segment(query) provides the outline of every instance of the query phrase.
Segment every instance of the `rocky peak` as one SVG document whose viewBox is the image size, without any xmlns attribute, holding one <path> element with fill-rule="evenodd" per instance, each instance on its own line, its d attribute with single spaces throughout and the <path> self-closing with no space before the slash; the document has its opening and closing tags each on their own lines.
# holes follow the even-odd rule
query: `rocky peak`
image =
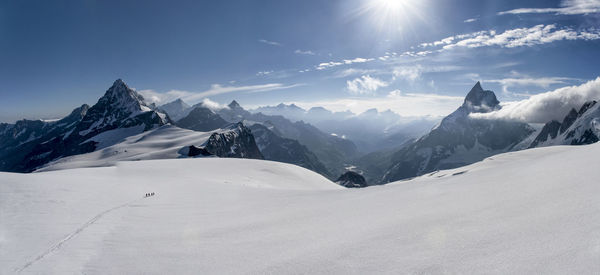
<svg viewBox="0 0 600 275">
<path fill-rule="evenodd" d="M 596 101 L 588 101 L 581 107 L 578 113 L 578 116 L 580 116 L 597 103 Z"/>
<path fill-rule="evenodd" d="M 128 109 L 131 111 L 140 111 L 150 109 L 144 102 L 144 98 L 139 94 L 135 91 L 127 86 L 121 79 L 117 79 L 113 84 L 106 92 L 104 96 L 97 102 L 101 104 L 106 104 L 110 105 L 114 107 L 123 107 Z"/>
<path fill-rule="evenodd" d="M 235 109 L 242 108 L 236 100 L 233 100 L 229 105 L 228 103 L 228 107 L 231 109 Z"/>
<path fill-rule="evenodd" d="M 479 81 L 473 86 L 473 87 L 467 95 L 462 106 L 466 108 L 471 112 L 487 112 L 491 111 L 495 109 L 499 106 L 499 102 L 496 97 L 493 91 L 483 89 Z"/>
</svg>

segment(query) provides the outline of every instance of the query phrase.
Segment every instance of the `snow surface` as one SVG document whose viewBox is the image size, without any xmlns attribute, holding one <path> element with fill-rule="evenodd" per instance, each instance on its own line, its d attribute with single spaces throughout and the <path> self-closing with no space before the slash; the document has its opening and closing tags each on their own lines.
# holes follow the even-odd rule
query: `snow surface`
<svg viewBox="0 0 600 275">
<path fill-rule="evenodd" d="M 128 128 L 121 128 L 105 132 L 93 137 L 91 140 L 98 142 L 98 150 L 90 153 L 71 156 L 59 159 L 49 163 L 36 171 L 46 171 L 90 167 L 114 166 L 119 161 L 131 161 L 161 159 L 170 159 L 182 157 L 178 151 L 185 147 L 192 145 L 200 146 L 208 139 L 213 132 L 224 132 L 228 130 L 221 129 L 211 132 L 201 132 L 184 129 L 170 125 L 165 125 L 149 131 L 143 132 L 143 126 L 136 126 Z M 133 136 L 136 132 L 141 133 Z M 114 144 L 111 146 L 106 146 L 110 144 Z"/>
<path fill-rule="evenodd" d="M 121 162 L 116 167 L 84 168 L 28 174 L 0 173 L 0 274 L 20 271 L 24 273 L 147 274 L 316 273 L 405 273 L 583 274 L 600 273 L 600 183 L 597 168 L 600 143 L 586 146 L 556 146 L 500 154 L 465 167 L 435 172 L 411 180 L 362 189 L 342 189 L 321 176 L 300 167 L 281 163 L 257 160 L 206 158 Z M 157 192 L 154 197 L 142 198 L 146 192 Z"/>
</svg>

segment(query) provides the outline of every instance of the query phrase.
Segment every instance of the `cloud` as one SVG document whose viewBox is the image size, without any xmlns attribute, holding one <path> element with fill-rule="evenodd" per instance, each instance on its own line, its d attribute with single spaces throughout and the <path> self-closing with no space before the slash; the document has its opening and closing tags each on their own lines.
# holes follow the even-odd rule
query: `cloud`
<svg viewBox="0 0 600 275">
<path fill-rule="evenodd" d="M 546 25 L 541 24 L 528 28 L 517 28 L 498 33 L 494 30 L 476 32 L 467 34 L 463 34 L 445 38 L 441 40 L 429 43 L 423 43 L 419 47 L 431 47 L 442 46 L 442 50 L 447 50 L 461 47 L 470 48 L 474 48 L 490 46 L 496 46 L 506 48 L 512 48 L 526 46 L 531 46 L 550 43 L 563 40 L 595 40 L 600 39 L 600 30 L 595 28 L 579 31 L 577 31 L 569 27 L 559 28 L 554 24 Z"/>
<path fill-rule="evenodd" d="M 498 15 L 513 14 L 519 14 L 542 13 L 553 13 L 559 15 L 570 15 L 585 14 L 600 13 L 600 0 L 563 0 L 559 8 L 522 8 L 499 12 Z"/>
<path fill-rule="evenodd" d="M 405 67 L 399 67 L 394 69 L 393 72 L 394 79 L 398 78 L 407 80 L 411 82 L 413 82 L 416 80 L 421 78 L 421 75 L 423 71 L 421 66 L 419 65 L 415 65 L 417 66 Z"/>
<path fill-rule="evenodd" d="M 360 75 L 375 73 L 377 73 L 380 71 L 373 69 L 361 69 L 353 68 L 349 68 L 339 71 L 338 71 L 332 76 L 335 78 L 344 78 L 349 76 Z"/>
<path fill-rule="evenodd" d="M 315 53 L 309 50 L 303 51 L 299 49 L 298 49 L 294 51 L 295 54 L 308 55 L 315 55 Z"/>
<path fill-rule="evenodd" d="M 490 113 L 480 114 L 472 114 L 471 116 L 476 118 L 499 119 L 517 120 L 530 123 L 545 123 L 554 120 L 562 120 L 572 107 L 578 110 L 586 101 L 596 100 L 600 100 L 600 77 L 578 86 L 570 86 L 561 88 L 548 92 L 534 95 L 527 99 L 521 101 L 504 103 L 502 109 Z"/>
<path fill-rule="evenodd" d="M 322 70 L 333 67 L 344 65 L 348 65 L 356 63 L 362 63 L 369 62 L 375 60 L 374 58 L 362 58 L 357 58 L 351 59 L 347 59 L 340 61 L 333 61 L 329 62 L 321 63 L 317 66 L 316 67 L 317 70 Z"/>
<path fill-rule="evenodd" d="M 356 78 L 353 80 L 347 80 L 347 88 L 352 94 L 357 95 L 370 95 L 374 94 L 379 88 L 388 86 L 390 84 L 377 78 L 374 78 L 369 75 L 363 75 L 362 77 Z"/>
<path fill-rule="evenodd" d="M 230 108 L 226 105 L 222 105 L 216 102 L 209 99 L 209 98 L 205 98 L 201 101 L 203 106 L 208 108 L 214 111 L 219 110 L 226 108 Z"/>
<path fill-rule="evenodd" d="M 275 46 L 282 46 L 284 45 L 278 42 L 272 41 L 271 41 L 263 39 L 259 39 L 258 42 L 259 42 L 270 45 Z"/>
<path fill-rule="evenodd" d="M 256 73 L 256 76 L 264 76 L 274 73 L 274 71 L 270 70 L 272 71 L 260 71 Z"/>
<path fill-rule="evenodd" d="M 279 83 L 270 83 L 268 84 L 240 86 L 223 86 L 219 84 L 215 84 L 211 85 L 210 89 L 200 92 L 196 92 L 177 90 L 172 90 L 162 93 L 151 90 L 143 90 L 137 91 L 149 102 L 159 104 L 164 104 L 177 99 L 180 98 L 185 101 L 192 104 L 196 103 L 207 97 L 228 93 L 237 92 L 255 93 L 276 90 L 287 89 L 303 85 L 299 84 L 286 85 Z"/>
<path fill-rule="evenodd" d="M 462 22 L 466 23 L 470 23 L 474 22 L 478 20 L 477 18 L 469 18 L 471 19 L 467 19 Z"/>
<path fill-rule="evenodd" d="M 501 84 L 501 85 L 509 87 L 516 86 L 536 86 L 544 88 L 548 88 L 550 85 L 559 84 L 566 84 L 570 80 L 576 80 L 572 78 L 562 77 L 542 77 L 540 78 L 508 78 L 498 79 L 484 80 L 484 82 L 495 83 Z"/>
</svg>

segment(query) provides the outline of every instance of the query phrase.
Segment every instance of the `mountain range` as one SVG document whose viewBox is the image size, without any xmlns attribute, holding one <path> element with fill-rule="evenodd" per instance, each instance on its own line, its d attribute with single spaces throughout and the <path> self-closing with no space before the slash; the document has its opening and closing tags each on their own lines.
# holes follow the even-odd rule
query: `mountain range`
<svg viewBox="0 0 600 275">
<path fill-rule="evenodd" d="M 554 120 L 540 126 L 512 120 L 482 118 L 476 115 L 498 111 L 502 107 L 493 91 L 484 90 L 478 81 L 468 93 L 461 106 L 427 131 L 433 120 L 410 121 L 390 111 L 369 110 L 358 115 L 347 112 L 332 112 L 319 106 L 306 110 L 292 104 L 246 110 L 235 100 L 225 107 L 216 108 L 200 103 L 192 106 L 180 99 L 157 107 L 146 102 L 142 96 L 118 78 L 94 106 L 83 105 L 75 109 L 66 117 L 56 121 L 22 120 L 12 124 L 0 123 L 0 171 L 29 172 L 81 167 L 111 166 L 118 161 L 173 158 L 217 157 L 261 159 L 289 163 L 312 170 L 347 187 L 362 187 L 390 182 L 471 164 L 500 153 L 554 145 L 578 145 L 598 142 L 600 133 L 600 103 L 589 101 L 579 108 L 570 110 L 561 121 Z"/>
</svg>

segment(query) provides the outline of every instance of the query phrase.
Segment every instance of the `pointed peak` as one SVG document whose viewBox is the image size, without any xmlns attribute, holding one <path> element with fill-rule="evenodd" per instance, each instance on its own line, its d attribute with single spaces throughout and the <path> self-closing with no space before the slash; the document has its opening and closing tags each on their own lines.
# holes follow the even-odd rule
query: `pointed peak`
<svg viewBox="0 0 600 275">
<path fill-rule="evenodd" d="M 113 87 L 124 87 L 128 88 L 128 87 L 125 83 L 120 77 L 119 79 L 115 80 L 112 86 Z"/>
<path fill-rule="evenodd" d="M 227 106 L 232 109 L 236 108 L 240 108 L 241 107 L 237 101 L 235 100 L 234 100 Z"/>
<path fill-rule="evenodd" d="M 469 92 L 465 98 L 463 105 L 467 107 L 473 111 L 489 111 L 496 108 L 500 104 L 496 97 L 493 91 L 487 90 L 483 90 L 479 80 L 472 88 Z M 482 109 L 480 107 L 486 107 Z"/>
<path fill-rule="evenodd" d="M 143 97 L 135 91 L 127 86 L 121 79 L 117 79 L 113 84 L 106 92 L 104 96 L 100 98 L 99 103 L 110 104 L 116 106 L 124 106 L 126 105 L 138 111 L 142 109 L 142 106 L 149 108 L 146 104 Z"/>
</svg>

